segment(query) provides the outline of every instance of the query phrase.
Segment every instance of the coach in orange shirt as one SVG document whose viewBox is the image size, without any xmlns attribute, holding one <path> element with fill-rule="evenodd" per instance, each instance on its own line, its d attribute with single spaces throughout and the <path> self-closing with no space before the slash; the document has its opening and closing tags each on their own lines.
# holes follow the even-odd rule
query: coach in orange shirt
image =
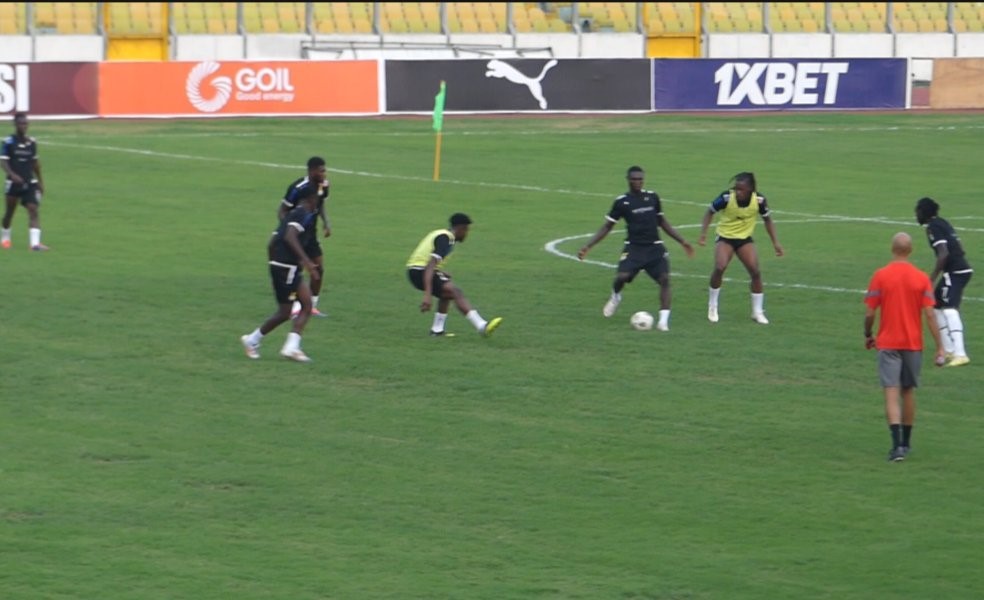
<svg viewBox="0 0 984 600">
<path fill-rule="evenodd" d="M 933 287 L 928 276 L 908 261 L 912 250 L 912 237 L 901 231 L 892 237 L 892 262 L 874 273 L 865 296 L 866 310 L 864 322 L 865 347 L 869 349 L 877 347 L 879 375 L 884 392 L 886 417 L 894 443 L 887 460 L 894 462 L 905 460 L 910 450 L 910 442 L 915 413 L 915 389 L 918 385 L 922 359 L 923 340 L 921 313 L 925 316 L 936 345 L 936 365 L 943 365 L 945 355 L 935 318 Z M 872 335 L 876 312 L 880 308 L 881 314 L 877 338 Z M 900 410 L 899 402 L 900 390 L 903 402 Z"/>
</svg>

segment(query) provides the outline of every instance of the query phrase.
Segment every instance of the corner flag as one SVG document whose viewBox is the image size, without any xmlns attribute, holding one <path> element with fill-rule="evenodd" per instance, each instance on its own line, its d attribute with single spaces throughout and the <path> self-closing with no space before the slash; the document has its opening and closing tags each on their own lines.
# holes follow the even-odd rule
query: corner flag
<svg viewBox="0 0 984 600">
<path fill-rule="evenodd" d="M 435 101 L 433 115 L 433 128 L 436 133 L 436 140 L 433 179 L 435 181 L 439 181 L 440 171 L 440 160 L 443 122 L 443 113 L 445 104 L 446 92 L 446 85 L 443 79 L 440 83 L 440 87 L 439 91 L 435 97 Z"/>
<path fill-rule="evenodd" d="M 438 94 L 435 97 L 435 101 L 433 113 L 433 128 L 435 132 L 441 132 L 443 125 L 443 113 L 445 104 L 446 92 L 446 86 L 445 81 L 441 80 L 440 87 Z"/>
</svg>

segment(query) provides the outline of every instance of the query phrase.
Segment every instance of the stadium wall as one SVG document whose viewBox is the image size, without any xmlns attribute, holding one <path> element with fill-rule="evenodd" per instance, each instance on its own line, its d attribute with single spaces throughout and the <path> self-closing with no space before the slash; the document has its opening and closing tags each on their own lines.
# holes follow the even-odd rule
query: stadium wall
<svg viewBox="0 0 984 600">
<path fill-rule="evenodd" d="M 296 34 L 228 35 L 185 35 L 172 38 L 172 55 L 175 60 L 287 60 L 301 59 L 424 58 L 428 59 L 541 56 L 556 58 L 645 58 L 646 38 L 640 34 L 611 33 L 506 34 L 388 35 L 384 38 L 374 35 L 334 37 Z M 723 33 L 706 35 L 703 46 L 706 58 L 844 58 L 867 57 L 929 58 L 946 57 L 984 57 L 984 33 L 904 33 L 794 34 Z M 99 35 L 1 35 L 0 56 L 6 62 L 97 62 L 105 59 L 105 40 Z M 321 51 L 306 51 L 321 46 Z"/>
</svg>

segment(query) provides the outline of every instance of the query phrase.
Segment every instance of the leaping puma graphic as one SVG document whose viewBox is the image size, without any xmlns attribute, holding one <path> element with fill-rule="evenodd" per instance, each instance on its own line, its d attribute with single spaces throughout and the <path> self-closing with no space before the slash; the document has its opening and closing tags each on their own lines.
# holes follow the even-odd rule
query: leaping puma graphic
<svg viewBox="0 0 984 600">
<path fill-rule="evenodd" d="M 541 83 L 549 70 L 558 64 L 557 59 L 552 59 L 545 64 L 538 77 L 532 78 L 525 75 L 511 65 L 499 59 L 493 59 L 488 62 L 487 67 L 486 77 L 504 78 L 511 82 L 523 85 L 527 87 L 532 95 L 538 102 L 541 109 L 546 109 L 548 105 L 547 101 L 544 97 Z"/>
</svg>

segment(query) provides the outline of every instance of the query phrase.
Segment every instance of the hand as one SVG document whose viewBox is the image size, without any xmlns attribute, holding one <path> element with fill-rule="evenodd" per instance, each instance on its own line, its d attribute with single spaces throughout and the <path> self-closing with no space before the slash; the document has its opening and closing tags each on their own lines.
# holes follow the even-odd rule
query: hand
<svg viewBox="0 0 984 600">
<path fill-rule="evenodd" d="M 872 336 L 866 336 L 865 341 L 865 348 L 870 350 L 875 348 L 875 338 Z"/>
<path fill-rule="evenodd" d="M 583 260 L 584 258 L 587 254 L 590 248 L 588 246 L 584 246 L 586 247 L 583 247 L 578 251 L 577 256 L 579 260 Z"/>
<path fill-rule="evenodd" d="M 429 295 L 425 295 L 420 305 L 420 312 L 427 312 L 431 309 L 432 303 L 432 297 Z"/>
<path fill-rule="evenodd" d="M 777 257 L 781 257 L 784 256 L 784 250 L 782 246 L 780 244 L 776 243 L 774 246 L 775 252 Z"/>
<path fill-rule="evenodd" d="M 324 237 L 326 238 L 330 237 L 331 233 L 331 228 L 329 227 L 325 227 L 323 233 Z"/>
<path fill-rule="evenodd" d="M 706 245 L 706 234 L 702 233 L 699 237 L 697 243 L 702 247 Z"/>
<path fill-rule="evenodd" d="M 694 248 L 688 243 L 686 242 L 682 242 L 682 245 L 686 253 L 689 258 L 693 258 L 695 254 Z"/>
</svg>

